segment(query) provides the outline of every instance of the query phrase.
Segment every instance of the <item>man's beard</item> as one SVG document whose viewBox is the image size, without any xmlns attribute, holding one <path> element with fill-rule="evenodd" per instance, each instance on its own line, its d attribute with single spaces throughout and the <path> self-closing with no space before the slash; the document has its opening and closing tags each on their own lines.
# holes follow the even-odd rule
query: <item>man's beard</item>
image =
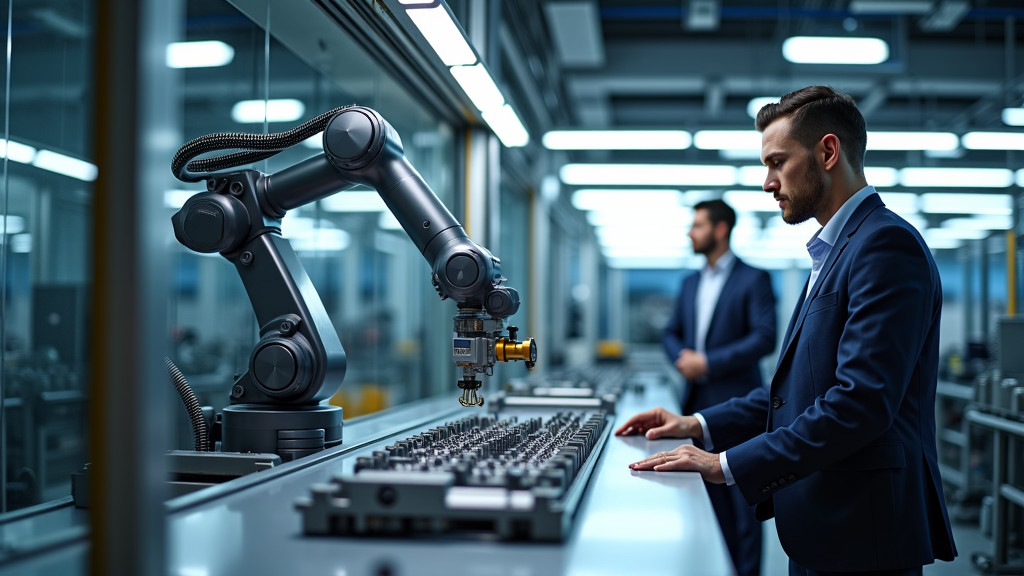
<svg viewBox="0 0 1024 576">
<path fill-rule="evenodd" d="M 795 194 L 790 193 L 787 198 L 789 207 L 781 213 L 783 220 L 789 224 L 799 224 L 815 216 L 815 212 L 819 207 L 825 195 L 825 188 L 824 181 L 821 175 L 816 169 L 816 165 L 812 157 L 805 177 L 805 186 Z"/>
</svg>

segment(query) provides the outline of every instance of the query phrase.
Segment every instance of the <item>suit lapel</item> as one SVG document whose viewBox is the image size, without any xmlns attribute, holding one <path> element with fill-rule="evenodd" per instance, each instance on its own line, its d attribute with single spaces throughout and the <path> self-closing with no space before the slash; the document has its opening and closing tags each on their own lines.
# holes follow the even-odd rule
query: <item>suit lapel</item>
<svg viewBox="0 0 1024 576">
<path fill-rule="evenodd" d="M 870 213 L 875 209 L 883 205 L 877 193 L 868 196 L 857 208 L 846 223 L 838 237 L 837 243 L 829 252 L 810 294 L 808 294 L 805 286 L 786 335 L 776 368 L 776 374 L 784 359 L 789 353 L 791 346 L 796 340 L 805 319 L 810 302 L 814 300 L 838 259 L 844 251 L 850 240 Z"/>
</svg>

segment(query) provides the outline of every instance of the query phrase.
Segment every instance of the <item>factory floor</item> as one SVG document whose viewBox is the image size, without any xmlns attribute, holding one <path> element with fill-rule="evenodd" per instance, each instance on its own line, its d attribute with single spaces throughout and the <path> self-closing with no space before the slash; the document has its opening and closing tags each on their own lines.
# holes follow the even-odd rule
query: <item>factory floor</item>
<svg viewBox="0 0 1024 576">
<path fill-rule="evenodd" d="M 952 562 L 938 562 L 924 567 L 922 576 L 970 576 L 984 574 L 972 564 L 972 555 L 976 553 L 991 554 L 993 549 L 992 539 L 982 534 L 977 522 L 957 522 L 952 523 L 954 538 L 960 555 Z M 786 576 L 788 572 L 788 559 L 779 542 L 773 519 L 763 524 L 764 530 L 764 543 L 761 576 Z M 1024 573 L 1023 565 L 1020 573 Z"/>
</svg>

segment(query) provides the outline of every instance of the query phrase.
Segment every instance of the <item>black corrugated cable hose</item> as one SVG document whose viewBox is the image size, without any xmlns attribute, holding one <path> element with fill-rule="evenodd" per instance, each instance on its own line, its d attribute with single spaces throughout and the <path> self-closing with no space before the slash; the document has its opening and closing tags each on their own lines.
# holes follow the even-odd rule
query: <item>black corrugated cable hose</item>
<svg viewBox="0 0 1024 576">
<path fill-rule="evenodd" d="M 164 358 L 170 379 L 178 392 L 185 406 L 190 418 L 193 430 L 195 451 L 209 451 L 209 433 L 207 423 L 203 416 L 201 407 L 199 402 L 183 374 L 169 358 Z"/>
<path fill-rule="evenodd" d="M 234 133 L 217 133 L 204 136 L 189 141 L 178 150 L 172 160 L 171 168 L 175 177 L 185 182 L 197 182 L 216 172 L 269 158 L 297 144 L 323 130 L 331 118 L 352 105 L 346 105 L 325 112 L 288 131 L 270 134 Z M 197 156 L 214 151 L 234 149 L 241 151 L 213 157 L 194 160 Z"/>
</svg>

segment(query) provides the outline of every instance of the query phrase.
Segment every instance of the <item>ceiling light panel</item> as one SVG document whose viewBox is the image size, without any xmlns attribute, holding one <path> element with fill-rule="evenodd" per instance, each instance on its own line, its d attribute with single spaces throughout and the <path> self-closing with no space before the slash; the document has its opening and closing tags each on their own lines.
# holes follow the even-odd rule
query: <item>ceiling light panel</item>
<svg viewBox="0 0 1024 576">
<path fill-rule="evenodd" d="M 427 8 L 418 8 L 413 5 L 409 5 L 406 12 L 414 24 L 437 55 L 446 66 L 469 65 L 476 63 L 477 59 L 475 52 L 467 41 L 463 33 L 444 6 L 440 5 Z"/>
<path fill-rule="evenodd" d="M 962 140 L 963 147 L 967 149 L 978 150 L 1024 150 L 1024 133 L 1018 132 L 989 132 L 977 131 L 975 132 L 969 132 L 963 135 Z"/>
<path fill-rule="evenodd" d="M 560 177 L 564 184 L 597 186 L 604 185 L 613 185 L 642 186 L 647 185 L 670 186 L 735 186 L 737 181 L 737 171 L 733 166 L 713 165 L 645 164 L 566 164 L 560 170 Z"/>
<path fill-rule="evenodd" d="M 546 133 L 542 138 L 542 143 L 546 148 L 556 150 L 678 150 L 690 148 L 692 141 L 691 133 L 680 130 L 556 130 Z"/>
<path fill-rule="evenodd" d="M 834 37 L 794 36 L 786 39 L 783 43 L 782 50 L 784 58 L 790 62 L 800 64 L 875 65 L 884 62 L 890 57 L 888 45 L 883 39 L 864 37 Z"/>
<path fill-rule="evenodd" d="M 989 215 L 1011 215 L 1013 210 L 1013 197 L 1009 194 L 942 193 L 923 193 L 920 198 L 920 208 L 922 212 L 933 214 L 966 214 Z"/>
<path fill-rule="evenodd" d="M 960 146 L 960 141 L 956 134 L 949 132 L 902 131 L 867 131 L 867 150 L 921 150 L 944 151 L 956 150 Z"/>
<path fill-rule="evenodd" d="M 900 171 L 900 185 L 911 187 L 946 187 L 969 188 L 1001 188 L 1013 185 L 1014 173 L 1008 169 L 982 168 L 905 168 Z"/>
</svg>

